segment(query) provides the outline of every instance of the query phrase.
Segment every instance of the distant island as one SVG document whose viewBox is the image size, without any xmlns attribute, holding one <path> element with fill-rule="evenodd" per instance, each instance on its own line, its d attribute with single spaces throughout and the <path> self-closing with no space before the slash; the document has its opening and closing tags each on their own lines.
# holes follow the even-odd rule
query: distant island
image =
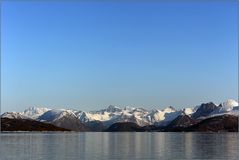
<svg viewBox="0 0 239 160">
<path fill-rule="evenodd" d="M 69 109 L 52 109 L 31 107 L 22 112 L 6 112 L 1 115 L 1 132 L 20 131 L 65 131 L 88 132 L 238 132 L 238 125 L 239 109 L 237 101 L 230 99 L 218 105 L 217 105 L 212 102 L 206 103 L 190 108 L 185 108 L 178 110 L 170 106 L 162 110 L 155 109 L 149 110 L 142 108 L 138 108 L 126 107 L 122 109 L 115 106 L 111 105 L 105 109 L 87 112 Z"/>
</svg>

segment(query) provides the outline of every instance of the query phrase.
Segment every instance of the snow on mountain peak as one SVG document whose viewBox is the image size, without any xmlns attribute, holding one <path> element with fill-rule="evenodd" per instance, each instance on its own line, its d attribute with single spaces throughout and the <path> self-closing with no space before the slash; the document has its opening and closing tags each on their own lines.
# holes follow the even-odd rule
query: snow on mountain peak
<svg viewBox="0 0 239 160">
<path fill-rule="evenodd" d="M 233 107 L 238 106 L 238 102 L 232 99 L 229 99 L 225 102 L 223 102 L 222 106 L 227 107 Z"/>
<path fill-rule="evenodd" d="M 118 112 L 122 110 L 118 107 L 113 105 L 109 105 L 106 110 L 108 112 Z"/>
<path fill-rule="evenodd" d="M 170 106 L 166 108 L 161 111 L 168 113 L 173 112 L 177 111 L 176 110 L 174 107 Z"/>
<path fill-rule="evenodd" d="M 60 119 L 64 117 L 77 117 L 74 112 L 74 111 L 67 109 L 51 109 L 53 110 L 49 110 L 39 117 L 39 120 L 46 121 L 54 121 Z"/>
<path fill-rule="evenodd" d="M 135 109 L 135 108 L 129 106 L 125 106 L 123 110 L 126 110 L 131 111 Z"/>
<path fill-rule="evenodd" d="M 238 106 L 238 102 L 232 99 L 228 99 L 227 101 L 222 103 L 223 104 L 220 104 L 221 107 L 219 112 L 227 112 L 232 111 L 234 107 Z"/>
<path fill-rule="evenodd" d="M 2 118 L 17 119 L 28 119 L 28 117 L 24 116 L 18 112 L 6 112 L 2 114 L 1 117 Z"/>
<path fill-rule="evenodd" d="M 33 107 L 29 107 L 29 108 L 25 110 L 21 113 L 22 115 L 30 118 L 35 119 L 42 115 L 46 112 L 50 110 L 51 109 L 45 108 L 41 108 Z"/>
<path fill-rule="evenodd" d="M 194 113 L 194 109 L 192 108 L 184 108 L 183 111 L 186 115 L 190 115 Z"/>
<path fill-rule="evenodd" d="M 150 123 L 153 124 L 163 125 L 168 123 L 170 121 L 174 119 L 181 114 L 182 111 L 178 111 L 172 107 L 170 107 L 172 106 L 168 107 L 162 110 L 155 110 L 155 109 L 151 111 L 151 113 L 147 116 L 150 120 Z"/>
<path fill-rule="evenodd" d="M 84 112 L 80 111 L 82 112 L 78 112 L 76 115 L 82 123 L 83 122 L 98 121 L 105 121 L 110 119 L 112 117 L 109 115 L 114 113 L 110 113 L 106 111 L 100 112 Z"/>
</svg>

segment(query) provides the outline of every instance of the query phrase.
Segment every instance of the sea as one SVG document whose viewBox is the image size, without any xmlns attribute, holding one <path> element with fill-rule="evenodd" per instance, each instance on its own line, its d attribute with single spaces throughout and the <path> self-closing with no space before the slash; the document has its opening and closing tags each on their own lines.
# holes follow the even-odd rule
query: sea
<svg viewBox="0 0 239 160">
<path fill-rule="evenodd" d="M 128 159 L 126 160 L 143 159 L 147 160 L 154 159 L 163 160 L 186 159 L 195 159 L 199 160 L 204 159 L 210 159 L 217 160 L 221 159 L 225 160 L 230 159 L 235 160 L 239 159 L 239 133 L 205 133 L 161 132 L 79 132 L 81 133 L 73 132 L 24 132 L 6 133 L 0 133 L 0 159 L 3 160 L 79 160 L 84 159 L 89 160 L 100 159 L 104 160 L 111 159 Z"/>
</svg>

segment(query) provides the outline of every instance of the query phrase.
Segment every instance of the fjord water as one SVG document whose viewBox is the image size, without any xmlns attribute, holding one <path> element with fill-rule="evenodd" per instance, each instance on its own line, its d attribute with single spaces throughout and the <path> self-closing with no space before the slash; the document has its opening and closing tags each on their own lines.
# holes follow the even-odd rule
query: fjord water
<svg viewBox="0 0 239 160">
<path fill-rule="evenodd" d="M 238 159 L 239 155 L 239 133 L 170 133 L 148 132 L 141 133 L 129 132 L 114 133 L 102 132 L 69 133 L 65 133 L 4 133 L 0 134 L 1 145 L 0 152 L 1 160 L 15 159 L 22 160 L 54 160 L 77 159 L 85 159 L 89 160 L 94 159 L 158 159 L 162 160 L 167 159 Z"/>
</svg>

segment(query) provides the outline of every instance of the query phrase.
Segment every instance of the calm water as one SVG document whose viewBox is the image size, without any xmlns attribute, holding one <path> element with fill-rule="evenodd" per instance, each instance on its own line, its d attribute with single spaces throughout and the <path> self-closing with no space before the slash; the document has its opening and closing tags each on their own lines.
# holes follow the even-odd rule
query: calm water
<svg viewBox="0 0 239 160">
<path fill-rule="evenodd" d="M 49 160 L 82 159 L 92 160 L 93 159 L 158 159 L 162 160 L 167 159 L 239 159 L 239 133 L 233 133 L 212 134 L 192 133 L 117 133 L 98 133 L 22 133 L 0 134 L 1 145 L 0 152 L 0 159 L 3 160 L 13 159 L 24 160 L 42 160 L 40 159 Z"/>
</svg>

